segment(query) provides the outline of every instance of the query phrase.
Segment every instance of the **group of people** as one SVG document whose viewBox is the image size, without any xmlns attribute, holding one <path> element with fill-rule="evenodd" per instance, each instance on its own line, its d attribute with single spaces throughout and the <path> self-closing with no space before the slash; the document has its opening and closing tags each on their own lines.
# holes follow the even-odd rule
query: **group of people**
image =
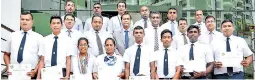
<svg viewBox="0 0 255 80">
<path fill-rule="evenodd" d="M 33 23 L 33 17 L 31 13 L 25 12 L 20 15 L 20 21 L 21 31 L 13 32 L 8 40 L 8 44 L 6 48 L 4 48 L 4 61 L 7 66 L 10 64 L 31 64 L 33 69 L 26 74 L 34 78 L 41 79 L 41 74 L 40 70 L 47 67 L 58 66 L 62 67 L 63 75 L 64 78 L 68 78 L 72 75 L 90 75 L 90 78 L 97 79 L 130 79 L 143 76 L 144 78 L 159 79 L 204 79 L 208 78 L 219 79 L 244 79 L 244 74 L 243 67 L 249 66 L 253 59 L 253 54 L 244 39 L 233 35 L 234 28 L 233 21 L 226 19 L 221 24 L 221 33 L 215 30 L 216 25 L 214 16 L 206 16 L 203 23 L 203 18 L 204 18 L 202 10 L 197 10 L 195 13 L 196 24 L 188 25 L 187 21 L 184 17 L 177 20 L 177 9 L 171 7 L 167 12 L 168 22 L 167 22 L 160 26 L 161 16 L 159 12 L 150 11 L 147 6 L 143 6 L 140 8 L 140 12 L 142 19 L 138 21 L 133 25 L 132 17 L 127 11 L 127 6 L 125 2 L 119 2 L 117 5 L 118 15 L 113 17 L 110 19 L 101 15 L 102 9 L 100 3 L 95 3 L 93 7 L 94 16 L 88 19 L 87 19 L 84 28 L 81 24 L 81 20 L 75 17 L 73 13 L 75 9 L 73 1 L 67 1 L 65 7 L 66 11 L 66 15 L 62 16 L 51 16 L 50 21 L 50 27 L 53 32 L 45 37 L 31 30 Z M 236 62 L 228 62 L 234 58 Z"/>
</svg>

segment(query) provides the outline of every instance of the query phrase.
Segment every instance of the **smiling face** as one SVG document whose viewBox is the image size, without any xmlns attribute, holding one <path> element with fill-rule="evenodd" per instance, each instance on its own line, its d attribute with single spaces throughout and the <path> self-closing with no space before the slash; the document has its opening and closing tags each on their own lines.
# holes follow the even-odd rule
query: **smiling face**
<svg viewBox="0 0 255 80">
<path fill-rule="evenodd" d="M 207 28 L 208 31 L 213 31 L 215 28 L 216 24 L 214 18 L 208 18 L 207 20 L 206 18 L 205 24 Z"/>
<path fill-rule="evenodd" d="M 61 23 L 61 19 L 58 19 L 54 18 L 56 19 L 52 19 L 50 25 L 53 33 L 60 33 L 61 28 L 62 24 Z"/>
<path fill-rule="evenodd" d="M 129 28 L 131 21 L 131 16 L 128 14 L 126 14 L 122 16 L 122 21 L 123 27 L 125 27 Z"/>
<path fill-rule="evenodd" d="M 152 25 L 154 27 L 158 27 L 160 23 L 160 14 L 151 14 L 151 19 L 150 17 Z"/>
<path fill-rule="evenodd" d="M 225 37 L 229 37 L 233 34 L 234 28 L 233 24 L 230 22 L 226 22 L 222 24 L 221 31 Z"/>
<path fill-rule="evenodd" d="M 115 49 L 115 45 L 113 40 L 109 39 L 107 39 L 105 45 L 105 49 L 107 54 L 113 54 Z"/>
<path fill-rule="evenodd" d="M 87 53 L 88 49 L 88 42 L 87 44 L 86 40 L 80 40 L 78 46 L 78 50 L 79 48 L 80 53 Z"/>
<path fill-rule="evenodd" d="M 32 17 L 30 14 L 25 14 L 27 15 L 21 15 L 20 18 L 20 25 L 22 29 L 22 30 L 27 31 L 31 29 L 32 29 L 33 22 Z"/>
</svg>

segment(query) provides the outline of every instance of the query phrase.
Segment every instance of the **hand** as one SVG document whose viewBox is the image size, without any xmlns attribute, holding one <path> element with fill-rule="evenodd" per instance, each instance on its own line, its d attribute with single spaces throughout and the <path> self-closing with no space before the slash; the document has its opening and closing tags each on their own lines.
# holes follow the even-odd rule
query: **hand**
<svg viewBox="0 0 255 80">
<path fill-rule="evenodd" d="M 214 63 L 216 68 L 221 68 L 222 67 L 222 63 L 220 62 L 216 62 Z"/>
<path fill-rule="evenodd" d="M 194 78 L 198 78 L 202 76 L 203 75 L 199 72 L 193 72 L 194 74 Z"/>
<path fill-rule="evenodd" d="M 35 77 L 36 73 L 36 71 L 34 70 L 29 71 L 31 72 L 27 72 L 27 75 L 33 77 Z"/>
<path fill-rule="evenodd" d="M 124 72 L 123 72 L 116 77 L 121 77 L 119 78 L 124 79 L 125 75 L 124 76 Z"/>
<path fill-rule="evenodd" d="M 93 73 L 92 75 L 93 79 L 98 79 L 98 74 L 97 73 Z"/>
<path fill-rule="evenodd" d="M 248 60 L 242 60 L 241 64 L 245 67 L 248 67 L 249 65 L 247 61 Z"/>
</svg>

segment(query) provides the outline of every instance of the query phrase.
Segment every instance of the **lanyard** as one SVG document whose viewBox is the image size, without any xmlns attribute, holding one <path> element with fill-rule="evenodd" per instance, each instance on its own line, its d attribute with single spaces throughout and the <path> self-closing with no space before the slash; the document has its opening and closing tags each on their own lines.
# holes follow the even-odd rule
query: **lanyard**
<svg viewBox="0 0 255 80">
<path fill-rule="evenodd" d="M 81 63 L 81 61 L 79 55 L 77 55 L 78 61 L 78 67 L 81 74 L 85 74 L 86 73 L 82 73 L 82 68 L 86 67 L 88 67 L 88 62 L 89 58 L 88 60 L 89 57 L 89 55 L 87 59 L 85 56 L 86 61 L 85 63 L 83 59 Z M 85 64 L 87 65 L 82 67 L 82 65 L 83 65 Z M 86 69 L 87 69 L 88 68 L 86 68 Z"/>
<path fill-rule="evenodd" d="M 121 19 L 120 21 L 118 14 L 117 17 L 119 21 L 120 27 L 122 26 Z"/>
</svg>

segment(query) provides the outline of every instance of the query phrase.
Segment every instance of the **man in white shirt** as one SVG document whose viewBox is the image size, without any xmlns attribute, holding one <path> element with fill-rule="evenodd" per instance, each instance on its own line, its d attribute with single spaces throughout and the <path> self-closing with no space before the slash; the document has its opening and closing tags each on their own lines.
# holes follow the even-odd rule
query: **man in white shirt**
<svg viewBox="0 0 255 80">
<path fill-rule="evenodd" d="M 72 42 L 73 43 L 75 52 L 73 53 L 77 53 L 78 49 L 77 46 L 78 44 L 77 43 L 78 39 L 82 36 L 81 32 L 77 31 L 79 30 L 73 29 L 73 28 L 75 21 L 76 21 L 74 15 L 70 14 L 66 14 L 68 15 L 65 15 L 64 20 L 64 22 L 66 29 L 62 29 L 62 31 L 60 32 L 65 33 L 63 34 L 71 38 Z"/>
<path fill-rule="evenodd" d="M 152 26 L 153 27 L 149 27 L 145 29 L 145 35 L 146 33 L 145 38 L 145 44 L 149 46 L 149 47 L 155 51 L 159 50 L 162 46 L 162 42 L 161 44 L 160 41 L 159 37 L 162 30 L 159 25 L 160 23 L 160 19 L 161 21 L 160 17 L 160 13 L 158 12 L 151 12 L 150 15 L 150 19 L 152 24 L 148 26 Z"/>
<path fill-rule="evenodd" d="M 152 55 L 153 51 L 148 46 L 147 47 L 143 41 L 144 35 L 145 37 L 144 30 L 141 26 L 138 26 L 134 28 L 133 35 L 135 38 L 136 43 L 130 47 L 126 50 L 123 57 L 125 64 L 125 79 L 129 79 L 130 77 L 143 76 L 147 78 L 150 78 L 155 79 L 156 72 L 155 71 L 155 60 Z"/>
<path fill-rule="evenodd" d="M 7 46 L 4 48 L 2 48 L 4 52 L 4 54 L 3 59 L 6 65 L 7 71 L 9 76 L 11 73 L 9 70 L 8 66 L 11 64 L 31 64 L 31 66 L 32 70 L 26 74 L 32 77 L 32 79 L 36 79 L 38 69 L 39 65 L 38 66 L 40 59 L 39 51 L 41 51 L 42 46 L 41 41 L 43 38 L 43 36 L 33 31 L 32 30 L 33 21 L 33 17 L 31 13 L 25 12 L 20 14 L 20 21 L 21 31 L 18 31 L 11 33 L 7 42 Z"/>
<path fill-rule="evenodd" d="M 123 26 L 123 28 L 120 28 L 122 29 L 113 33 L 113 36 L 116 41 L 116 47 L 118 51 L 121 55 L 123 55 L 126 49 L 131 46 L 135 43 L 134 37 L 132 36 L 133 32 L 133 29 L 131 27 L 131 22 L 132 18 L 130 14 L 128 13 L 124 13 L 121 17 L 122 22 Z"/>
<path fill-rule="evenodd" d="M 140 26 L 144 28 L 144 29 L 152 26 L 148 26 L 151 25 L 151 21 L 149 19 L 150 10 L 149 9 L 147 6 L 142 6 L 140 9 L 140 14 L 142 19 L 138 21 L 134 24 L 133 28 L 137 26 Z"/>
<path fill-rule="evenodd" d="M 127 6 L 125 2 L 120 1 L 119 3 L 118 1 L 117 7 L 118 15 L 117 16 L 113 16 L 109 21 L 108 28 L 108 32 L 114 33 L 115 32 L 121 30 L 123 26 L 121 18 L 122 15 L 125 14 L 126 10 L 127 10 Z M 129 24 L 133 25 L 133 22 L 131 18 L 131 23 Z"/>
<path fill-rule="evenodd" d="M 67 0 L 65 6 L 66 15 L 67 14 L 74 14 L 75 10 L 75 5 L 73 1 L 71 0 Z M 75 29 L 81 32 L 83 32 L 83 26 L 82 22 L 79 18 L 75 17 L 75 23 L 72 29 Z M 64 20 L 65 15 L 64 15 L 60 17 L 62 18 L 60 19 Z M 66 27 L 63 27 L 64 30 Z"/>
<path fill-rule="evenodd" d="M 233 23 L 231 20 L 227 19 L 222 22 L 221 31 L 224 34 L 218 39 L 213 41 L 212 43 L 215 60 L 216 61 L 215 63 L 214 74 L 216 79 L 244 79 L 243 65 L 244 67 L 248 67 L 251 62 L 252 62 L 253 58 L 253 54 L 251 50 L 249 48 L 245 40 L 244 39 L 233 35 L 234 28 Z M 233 64 L 228 64 L 231 63 Z"/>
<path fill-rule="evenodd" d="M 209 45 L 204 44 L 200 43 L 197 41 L 199 36 L 200 36 L 200 30 L 198 26 L 196 25 L 190 25 L 187 31 L 189 40 L 190 40 L 190 43 L 185 45 L 182 47 L 178 49 L 178 53 L 179 52 L 184 63 L 184 74 L 182 75 L 182 79 L 206 79 L 206 74 L 212 72 L 214 59 L 213 58 L 213 54 L 209 46 Z"/>
<path fill-rule="evenodd" d="M 173 42 L 171 44 L 172 48 L 176 49 L 176 50 L 181 47 L 189 43 L 190 42 L 187 36 L 187 32 L 188 24 L 186 19 L 184 18 L 180 18 L 178 21 L 178 31 L 182 34 L 177 34 L 174 36 L 173 37 Z"/>
<path fill-rule="evenodd" d="M 103 17 L 101 18 L 103 18 L 102 23 L 103 21 L 102 26 L 102 30 L 107 31 L 109 31 L 108 24 L 109 18 L 102 16 L 102 10 L 101 4 L 99 3 L 95 3 L 93 6 L 93 10 L 94 14 L 92 15 L 99 15 Z M 84 34 L 86 34 L 86 32 L 92 29 L 92 23 L 91 25 L 92 21 L 92 18 L 88 18 L 86 21 L 85 25 L 84 26 Z"/>
<path fill-rule="evenodd" d="M 71 66 L 71 54 L 72 56 L 74 52 L 73 49 L 73 45 L 70 38 L 62 33 L 61 34 L 62 21 L 60 17 L 58 16 L 52 16 L 50 19 L 50 26 L 52 30 L 52 34 L 48 35 L 49 36 L 44 37 L 43 42 L 43 49 L 40 53 L 40 55 L 43 55 L 43 59 L 41 60 L 44 60 L 40 67 L 41 67 L 40 70 L 43 67 L 48 67 L 57 66 L 62 68 L 63 73 L 63 77 L 65 78 L 69 78 L 70 74 Z"/>
<path fill-rule="evenodd" d="M 205 19 L 205 23 L 207 30 L 203 32 L 205 33 L 201 34 L 200 38 L 199 36 L 199 41 L 206 44 L 210 44 L 214 39 L 218 39 L 221 35 L 222 37 L 222 33 L 219 32 L 215 30 L 216 26 L 215 18 L 214 17 L 209 15 L 209 17 L 208 15 Z"/>
<path fill-rule="evenodd" d="M 90 48 L 89 49 L 89 54 L 90 54 L 96 57 L 100 55 L 105 53 L 105 48 L 104 50 L 103 45 L 104 43 L 106 38 L 112 37 L 112 35 L 108 32 L 104 30 L 102 24 L 103 26 L 103 17 L 99 15 L 95 15 L 92 17 L 92 21 L 91 23 L 93 28 L 86 33 L 85 36 L 89 41 Z"/>
<path fill-rule="evenodd" d="M 176 50 L 176 49 L 170 47 L 170 45 L 172 41 L 172 32 L 170 30 L 166 29 L 161 32 L 161 42 L 163 43 L 163 47 L 165 48 L 160 49 L 154 53 L 154 54 L 157 59 L 156 60 L 157 74 L 160 80 L 161 79 L 180 79 L 181 73 L 181 69 L 182 61 Z"/>
<path fill-rule="evenodd" d="M 205 24 L 203 21 L 204 15 L 203 16 L 203 11 L 202 10 L 198 10 L 196 11 L 194 16 L 195 16 L 196 23 L 194 23 L 194 25 L 198 25 L 200 29 L 202 34 L 206 31 L 207 31 Z"/>
<path fill-rule="evenodd" d="M 178 29 L 178 24 L 176 20 L 177 18 L 177 9 L 175 8 L 170 8 L 169 7 L 167 16 L 168 18 L 168 22 L 167 22 L 161 26 L 163 29 L 169 29 L 173 34 L 173 36 L 176 36 L 174 35 L 179 34 Z"/>
</svg>

